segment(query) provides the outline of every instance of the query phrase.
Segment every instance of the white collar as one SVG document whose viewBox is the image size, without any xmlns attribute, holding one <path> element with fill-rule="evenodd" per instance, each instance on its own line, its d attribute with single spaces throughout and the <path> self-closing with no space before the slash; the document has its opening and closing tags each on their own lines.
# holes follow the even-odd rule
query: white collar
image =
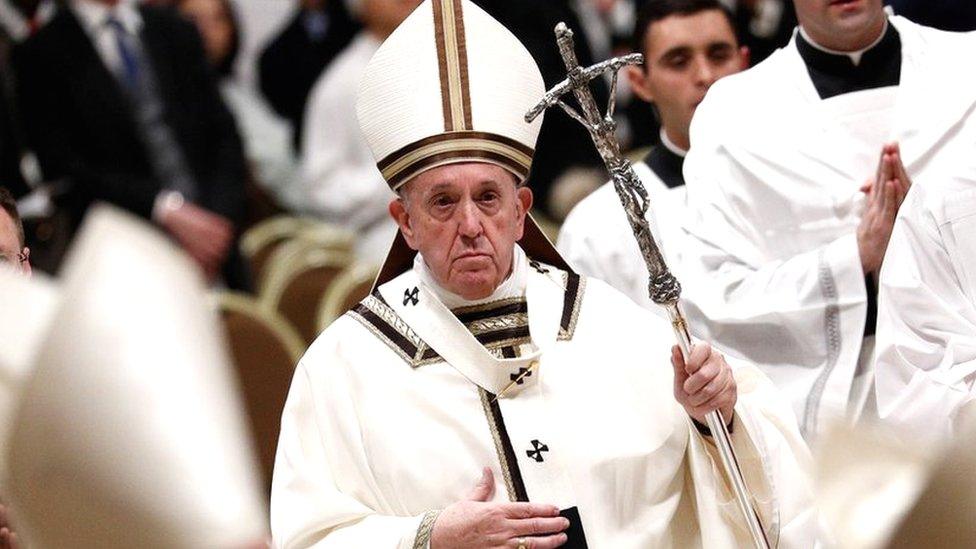
<svg viewBox="0 0 976 549">
<path fill-rule="evenodd" d="M 492 302 L 514 297 L 520 297 L 525 295 L 528 266 L 528 260 L 523 250 L 516 244 L 514 248 L 512 272 L 491 294 L 485 298 L 477 300 L 468 300 L 441 287 L 419 253 L 415 257 L 413 268 L 418 277 L 431 291 L 443 305 L 449 309 L 454 309 Z"/>
<path fill-rule="evenodd" d="M 667 136 L 666 132 L 663 127 L 660 130 L 660 135 L 661 143 L 669 150 L 676 155 L 682 158 L 686 157 L 687 151 L 683 149 L 678 146 Z"/>
<path fill-rule="evenodd" d="M 70 7 L 89 34 L 97 33 L 103 31 L 108 18 L 115 16 L 129 34 L 136 35 L 141 30 L 143 22 L 134 0 L 121 0 L 113 7 L 94 0 L 71 0 Z"/>
<path fill-rule="evenodd" d="M 422 355 L 426 345 L 436 351 L 445 362 L 456 369 L 469 380 L 501 398 L 513 398 L 528 390 L 536 390 L 539 379 L 547 369 L 546 354 L 558 340 L 566 297 L 566 290 L 558 275 L 537 272 L 531 268 L 521 249 L 516 247 L 516 266 L 510 279 L 516 282 L 502 285 L 510 291 L 496 292 L 484 300 L 467 301 L 455 296 L 456 303 L 476 304 L 497 298 L 524 296 L 529 313 L 527 319 L 531 344 L 523 347 L 521 355 L 514 358 L 499 357 L 488 351 L 448 307 L 449 301 L 443 301 L 445 295 L 452 295 L 422 277 L 421 263 L 415 262 L 414 268 L 380 286 L 379 291 L 382 303 L 395 314 L 409 330 L 406 336 L 416 347 L 410 350 L 415 360 Z M 512 375 L 518 376 L 533 367 L 535 374 L 522 384 L 514 384 Z M 513 288 L 521 286 L 517 293 Z"/>
<path fill-rule="evenodd" d="M 879 44 L 884 37 L 887 31 L 889 23 L 886 16 L 884 25 L 880 34 L 871 44 L 864 48 L 856 51 L 840 51 L 831 49 L 823 46 L 814 41 L 801 25 L 799 28 L 799 33 L 812 47 L 828 54 L 848 56 L 855 66 L 859 65 L 864 53 L 870 50 Z"/>
</svg>

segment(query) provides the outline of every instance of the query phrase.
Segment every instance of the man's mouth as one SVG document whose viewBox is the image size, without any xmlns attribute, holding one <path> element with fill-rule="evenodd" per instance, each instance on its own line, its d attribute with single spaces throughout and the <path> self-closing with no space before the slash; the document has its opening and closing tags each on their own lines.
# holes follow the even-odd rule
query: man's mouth
<svg viewBox="0 0 976 549">
<path fill-rule="evenodd" d="M 861 0 L 831 0 L 829 3 L 830 6 L 834 6 L 845 7 L 852 6 L 859 3 Z"/>
<path fill-rule="evenodd" d="M 487 257 L 488 255 L 487 253 L 479 252 L 466 252 L 457 256 L 454 260 L 459 260 L 463 259 L 474 258 Z"/>
</svg>

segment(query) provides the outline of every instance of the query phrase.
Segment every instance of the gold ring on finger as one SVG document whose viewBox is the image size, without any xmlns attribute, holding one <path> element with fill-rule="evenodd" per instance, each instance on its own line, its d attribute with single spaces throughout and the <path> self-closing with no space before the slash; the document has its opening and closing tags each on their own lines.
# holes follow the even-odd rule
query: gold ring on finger
<svg viewBox="0 0 976 549">
<path fill-rule="evenodd" d="M 526 538 L 522 537 L 516 539 L 517 545 L 517 549 L 528 549 L 527 542 Z"/>
</svg>

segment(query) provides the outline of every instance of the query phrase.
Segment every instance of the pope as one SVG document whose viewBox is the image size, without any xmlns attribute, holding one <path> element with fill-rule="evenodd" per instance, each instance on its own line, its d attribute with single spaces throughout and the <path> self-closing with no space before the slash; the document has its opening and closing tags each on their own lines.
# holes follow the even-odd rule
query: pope
<svg viewBox="0 0 976 549">
<path fill-rule="evenodd" d="M 806 471 L 809 457 L 788 404 L 779 399 L 768 380 L 750 365 L 734 368 L 705 342 L 697 344 L 686 362 L 671 345 L 671 327 L 602 282 L 582 277 L 570 270 L 528 215 L 533 195 L 526 185 L 541 119 L 527 125 L 522 117 L 546 90 L 533 58 L 509 31 L 468 0 L 427 0 L 386 40 L 369 63 L 361 83 L 357 110 L 363 134 L 395 196 L 388 209 L 400 228 L 371 295 L 329 327 L 311 346 L 297 367 L 283 416 L 272 490 L 271 516 L 274 541 L 280 547 L 522 548 L 579 547 L 740 547 L 751 543 L 703 418 L 717 409 L 731 422 L 732 442 L 762 522 L 774 546 L 812 547 L 816 520 Z"/>
</svg>

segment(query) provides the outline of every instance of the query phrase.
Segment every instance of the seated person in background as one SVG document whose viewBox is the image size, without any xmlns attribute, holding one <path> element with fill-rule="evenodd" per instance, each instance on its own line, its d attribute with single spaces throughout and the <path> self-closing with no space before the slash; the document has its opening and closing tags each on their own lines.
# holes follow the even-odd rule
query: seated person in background
<svg viewBox="0 0 976 549">
<path fill-rule="evenodd" d="M 16 202 L 8 189 L 0 186 L 0 267 L 11 267 L 30 277 L 31 267 L 29 260 L 30 250 L 26 247 L 24 229 L 17 208 Z"/>
<path fill-rule="evenodd" d="M 300 207 L 294 195 L 297 190 L 299 171 L 289 124 L 270 109 L 252 87 L 235 76 L 234 69 L 241 42 L 239 21 L 230 0 L 181 0 L 176 4 L 179 11 L 197 26 L 210 64 L 219 79 L 219 89 L 223 99 L 235 117 L 243 142 L 246 156 L 250 164 L 253 179 L 263 189 L 272 194 L 280 206 L 290 210 Z"/>
<path fill-rule="evenodd" d="M 972 162 L 971 145 L 960 150 L 966 161 L 958 167 L 917 179 L 901 208 L 888 246 L 880 278 L 877 343 L 876 392 L 879 418 L 899 429 L 909 440 L 929 442 L 936 448 L 951 441 L 974 410 L 964 411 L 976 398 L 974 383 L 976 379 L 976 163 Z"/>
<path fill-rule="evenodd" d="M 292 123 L 294 149 L 300 150 L 307 100 L 311 89 L 323 72 L 350 42 L 359 30 L 359 25 L 351 19 L 345 6 L 346 0 L 299 0 L 295 15 L 279 34 L 266 46 L 259 59 L 258 70 L 259 83 L 262 93 L 277 113 Z"/>
<path fill-rule="evenodd" d="M 809 456 L 787 405 L 778 399 L 769 382 L 750 366 L 735 371 L 706 343 L 696 345 L 687 363 L 671 345 L 671 327 L 600 281 L 583 278 L 568 269 L 528 214 L 533 194 L 525 185 L 541 120 L 526 125 L 523 116 L 545 93 L 542 77 L 530 54 L 509 31 L 468 0 L 427 0 L 386 40 L 365 70 L 356 110 L 366 139 L 388 184 L 399 195 L 388 206 L 400 229 L 370 297 L 331 325 L 313 344 L 298 365 L 283 415 L 272 488 L 271 519 L 274 542 L 279 547 L 392 547 L 545 549 L 555 547 L 742 547 L 750 544 L 703 418 L 719 408 L 732 426 L 732 442 L 773 546 L 810 548 L 816 526 L 805 468 Z"/>
<path fill-rule="evenodd" d="M 364 28 L 341 55 L 337 57 L 315 85 L 309 97 L 302 151 L 302 172 L 299 196 L 303 211 L 322 220 L 358 232 L 356 252 L 361 259 L 377 263 L 381 262 L 396 228 L 387 215 L 388 190 L 363 138 L 355 117 L 356 90 L 366 65 L 381 43 L 407 16 L 419 4 L 419 0 L 358 0 L 350 3 L 353 13 L 362 21 Z"/>
<path fill-rule="evenodd" d="M 64 202 L 77 224 L 93 201 L 106 201 L 159 224 L 193 258 L 210 280 L 222 277 L 231 288 L 247 288 L 250 280 L 234 244 L 239 222 L 243 215 L 243 195 L 246 167 L 234 121 L 220 97 L 195 28 L 168 10 L 140 5 L 131 0 L 70 0 L 51 22 L 13 52 L 19 98 L 28 139 L 37 154 L 46 179 L 67 178 L 71 184 Z"/>
<path fill-rule="evenodd" d="M 717 0 L 650 0 L 639 8 L 634 34 L 634 46 L 645 56 L 644 65 L 626 68 L 631 88 L 638 97 L 653 104 L 661 124 L 660 145 L 654 146 L 643 160 L 633 165 L 648 193 L 651 202 L 646 216 L 680 280 L 680 244 L 685 194 L 682 168 L 689 145 L 689 127 L 696 108 L 712 84 L 720 78 L 743 70 L 748 64 L 748 51 L 738 43 L 730 14 Z M 558 250 L 578 272 L 603 280 L 641 305 L 655 310 L 659 307 L 648 298 L 648 272 L 612 182 L 608 182 L 578 204 L 563 223 L 557 243 Z"/>
</svg>

